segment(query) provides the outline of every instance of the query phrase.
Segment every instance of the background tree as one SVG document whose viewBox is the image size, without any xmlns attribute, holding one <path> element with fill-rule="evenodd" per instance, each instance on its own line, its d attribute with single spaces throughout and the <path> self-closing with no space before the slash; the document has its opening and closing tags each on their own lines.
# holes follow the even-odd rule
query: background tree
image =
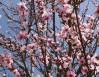
<svg viewBox="0 0 99 77">
<path fill-rule="evenodd" d="M 2 12 L 4 16 L 8 20 L 6 26 L 7 24 L 6 30 L 7 28 L 7 34 L 5 34 L 1 27 L 0 38 L 0 45 L 2 49 L 1 48 L 0 59 L 0 70 L 1 76 L 6 77 L 41 77 L 91 77 L 96 77 L 99 73 L 99 54 L 95 51 L 99 51 L 99 9 L 98 0 L 91 0 L 87 2 L 86 1 L 88 0 L 20 0 L 16 6 L 15 2 L 17 1 L 9 0 L 9 3 L 4 2 L 6 1 L 0 0 L 0 12 Z M 96 10 L 92 15 L 87 15 L 87 13 L 89 6 L 89 2 L 93 4 L 95 6 Z M 88 3 L 82 13 L 81 11 L 81 6 L 84 2 Z"/>
</svg>

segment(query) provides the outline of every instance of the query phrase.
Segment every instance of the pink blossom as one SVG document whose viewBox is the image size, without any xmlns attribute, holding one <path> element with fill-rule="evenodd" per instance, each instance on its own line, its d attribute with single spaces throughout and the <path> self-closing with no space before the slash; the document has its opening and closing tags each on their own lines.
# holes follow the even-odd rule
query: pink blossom
<svg viewBox="0 0 99 77">
<path fill-rule="evenodd" d="M 64 62 L 63 65 L 64 69 L 65 68 L 69 67 L 70 63 L 68 62 Z"/>
<path fill-rule="evenodd" d="M 26 20 L 26 16 L 28 16 L 28 8 L 26 7 L 26 3 L 24 2 L 20 2 L 19 4 L 18 2 L 17 9 L 19 13 L 19 18 L 21 22 L 27 21 Z"/>
<path fill-rule="evenodd" d="M 60 38 L 65 39 L 69 36 L 68 35 L 70 29 L 68 25 L 67 25 L 63 27 L 62 27 L 61 31 L 58 35 Z"/>
<path fill-rule="evenodd" d="M 70 0 L 60 0 L 58 1 L 62 3 L 66 3 Z"/>
<path fill-rule="evenodd" d="M 34 43 L 30 43 L 32 44 L 28 44 L 27 46 L 29 49 L 33 49 L 36 48 L 36 44 Z"/>
<path fill-rule="evenodd" d="M 42 23 L 38 23 L 38 30 L 43 32 L 46 31 L 47 25 Z M 44 22 L 46 19 L 46 15 L 45 17 L 43 17 L 42 21 L 44 18 Z"/>
<path fill-rule="evenodd" d="M 12 72 L 14 73 L 14 77 L 20 77 L 20 74 L 17 69 L 14 69 Z"/>
<path fill-rule="evenodd" d="M 27 11 L 28 7 L 27 9 L 26 4 L 25 2 L 20 2 L 19 4 L 18 2 L 17 10 L 19 11 L 20 15 L 24 16 L 27 15 Z"/>
<path fill-rule="evenodd" d="M 96 69 L 96 74 L 99 74 L 99 66 L 97 66 Z"/>
<path fill-rule="evenodd" d="M 24 45 L 23 45 L 20 50 L 22 52 L 26 50 L 26 46 Z"/>
<path fill-rule="evenodd" d="M 81 73 L 82 71 L 83 75 L 87 74 L 88 72 L 88 68 L 86 66 L 82 66 Z"/>
<path fill-rule="evenodd" d="M 80 64 L 84 64 L 85 62 L 85 61 L 84 57 L 81 57 L 79 61 Z"/>
<path fill-rule="evenodd" d="M 2 58 L 0 62 L 1 66 L 2 64 L 3 66 L 8 68 L 12 68 L 13 60 L 11 55 L 7 54 L 2 54 L 1 56 L 0 54 L 0 58 Z"/>
<path fill-rule="evenodd" d="M 48 18 L 48 13 L 46 9 L 44 9 L 43 12 L 42 17 L 44 20 L 48 20 L 49 16 Z"/>
<path fill-rule="evenodd" d="M 61 51 L 61 47 L 58 47 L 54 50 L 57 52 Z"/>
<path fill-rule="evenodd" d="M 74 71 L 67 71 L 67 77 L 76 77 L 76 75 Z"/>
<path fill-rule="evenodd" d="M 28 38 L 28 36 L 26 32 L 25 31 L 21 31 L 18 37 L 19 41 L 20 40 Z"/>
<path fill-rule="evenodd" d="M 83 33 L 82 36 L 82 37 L 84 41 L 87 41 L 87 39 Z"/>
<path fill-rule="evenodd" d="M 90 66 L 90 70 L 95 70 L 95 67 L 92 63 Z"/>
<path fill-rule="evenodd" d="M 94 20 L 96 18 L 93 16 L 87 15 L 87 16 L 90 20 Z"/>
<path fill-rule="evenodd" d="M 54 40 L 49 38 L 48 37 L 47 41 L 49 44 Z"/>
<path fill-rule="evenodd" d="M 79 40 L 77 40 L 76 44 L 77 42 L 77 48 L 80 48 L 81 46 L 81 41 Z"/>
<path fill-rule="evenodd" d="M 98 38 L 99 40 L 99 26 L 97 26 L 97 31 L 96 29 Z"/>
<path fill-rule="evenodd" d="M 92 57 L 91 58 L 91 62 L 96 65 L 99 65 L 99 55 L 97 54 L 96 54 Z"/>
<path fill-rule="evenodd" d="M 64 9 L 66 13 L 71 13 L 73 8 L 72 7 L 72 6 L 68 4 L 64 4 L 63 7 L 64 5 L 63 9 Z"/>
<path fill-rule="evenodd" d="M 46 56 L 46 64 L 48 64 L 50 59 L 50 57 L 48 56 Z"/>
<path fill-rule="evenodd" d="M 99 17 L 99 4 L 96 9 L 96 13 L 95 11 L 96 17 Z"/>
</svg>

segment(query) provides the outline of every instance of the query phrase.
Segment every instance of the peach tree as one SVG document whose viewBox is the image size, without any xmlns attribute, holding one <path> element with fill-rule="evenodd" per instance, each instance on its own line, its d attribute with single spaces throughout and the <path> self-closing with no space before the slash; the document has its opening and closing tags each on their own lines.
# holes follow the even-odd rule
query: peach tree
<svg viewBox="0 0 99 77">
<path fill-rule="evenodd" d="M 94 77 L 98 76 L 99 72 L 99 20 L 99 1 L 97 0 L 89 0 L 91 1 L 85 0 L 19 0 L 18 2 L 11 0 L 6 0 L 7 2 L 4 0 L 0 0 L 0 12 L 2 12 L 0 23 L 2 19 L 5 22 L 1 25 L 0 32 L 0 76 L 5 77 Z M 90 3 L 94 6 L 95 11 L 94 13 L 92 9 L 92 13 L 91 15 L 87 13 L 89 9 Z M 2 28 L 5 24 L 6 22 L 6 27 L 7 33 L 5 33 L 5 32 Z M 81 7 L 83 4 L 83 10 L 81 13 Z"/>
</svg>

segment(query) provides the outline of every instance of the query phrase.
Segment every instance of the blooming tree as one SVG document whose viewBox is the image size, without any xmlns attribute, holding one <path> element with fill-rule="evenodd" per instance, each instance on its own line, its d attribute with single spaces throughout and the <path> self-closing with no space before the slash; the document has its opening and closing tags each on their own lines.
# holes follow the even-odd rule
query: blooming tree
<svg viewBox="0 0 99 77">
<path fill-rule="evenodd" d="M 20 0 L 18 4 L 16 5 L 10 1 L 9 4 L 5 4 L 2 0 L 0 0 L 0 8 L 7 20 L 8 20 L 6 25 L 7 25 L 10 30 L 7 35 L 2 32 L 0 32 L 0 46 L 2 49 L 0 55 L 0 76 L 5 77 L 96 77 L 99 73 L 99 54 L 95 51 L 99 51 L 98 49 L 99 45 L 99 9 L 98 0 L 90 0 L 93 5 L 94 5 L 96 10 L 93 14 L 94 15 L 87 15 L 88 8 L 88 4 L 87 4 L 85 9 L 84 10 L 80 15 L 80 12 L 81 8 L 80 7 L 82 3 L 86 1 L 87 0 Z"/>
</svg>

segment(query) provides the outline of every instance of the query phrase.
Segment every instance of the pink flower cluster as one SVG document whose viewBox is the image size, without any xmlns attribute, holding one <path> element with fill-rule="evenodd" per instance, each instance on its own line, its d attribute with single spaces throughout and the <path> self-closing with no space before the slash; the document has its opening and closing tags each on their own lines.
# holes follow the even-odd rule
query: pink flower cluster
<svg viewBox="0 0 99 77">
<path fill-rule="evenodd" d="M 49 13 L 46 7 L 45 8 L 45 4 L 44 0 L 38 0 L 36 1 L 37 7 L 38 9 L 36 13 L 38 14 L 38 18 L 37 16 L 38 20 L 38 30 L 41 31 L 46 31 L 47 24 L 49 17 Z"/>
<path fill-rule="evenodd" d="M 20 40 L 27 39 L 28 38 L 28 34 L 24 31 L 23 32 L 22 30 L 18 36 L 19 41 Z"/>
<path fill-rule="evenodd" d="M 40 72 L 45 76 L 43 77 L 78 77 L 83 76 L 88 77 L 87 75 L 91 74 L 94 75 L 99 74 L 99 55 L 95 53 L 98 48 L 99 40 L 99 26 L 98 22 L 99 18 L 99 6 L 97 7 L 96 12 L 96 17 L 92 16 L 84 16 L 86 17 L 78 15 L 79 11 L 80 5 L 79 1 L 73 0 L 25 0 L 27 2 L 23 2 L 24 0 L 23 0 L 17 4 L 17 13 L 18 11 L 20 21 L 19 25 L 23 25 L 21 26 L 17 26 L 20 28 L 17 40 L 15 37 L 15 43 L 11 43 L 13 42 L 8 38 L 8 41 L 0 43 L 0 47 L 3 43 L 2 47 L 10 49 L 12 45 L 12 47 L 17 48 L 13 45 L 19 45 L 19 51 L 17 52 L 11 52 L 16 56 L 12 56 L 8 54 L 1 54 L 0 57 L 0 61 L 1 67 L 3 67 L 9 69 L 14 75 L 14 77 L 21 77 L 20 75 L 22 74 L 22 77 L 26 76 L 30 75 L 29 77 L 33 74 L 38 70 Z M 40 74 L 37 74 L 32 76 L 35 77 L 40 77 Z M 1 38 L 2 42 L 3 38 Z"/>
<path fill-rule="evenodd" d="M 0 59 L 0 65 L 3 66 L 3 67 L 8 69 L 13 73 L 14 77 L 20 77 L 20 74 L 16 67 L 14 66 L 14 62 L 12 56 L 10 54 L 4 53 L 6 54 L 1 54 L 0 57 L 1 61 Z"/>
<path fill-rule="evenodd" d="M 28 16 L 28 10 L 27 12 L 28 8 L 26 7 L 26 3 L 25 2 L 21 2 L 17 4 L 17 9 L 19 13 L 19 17 L 21 22 L 27 21 L 26 20 L 26 16 Z"/>
</svg>

